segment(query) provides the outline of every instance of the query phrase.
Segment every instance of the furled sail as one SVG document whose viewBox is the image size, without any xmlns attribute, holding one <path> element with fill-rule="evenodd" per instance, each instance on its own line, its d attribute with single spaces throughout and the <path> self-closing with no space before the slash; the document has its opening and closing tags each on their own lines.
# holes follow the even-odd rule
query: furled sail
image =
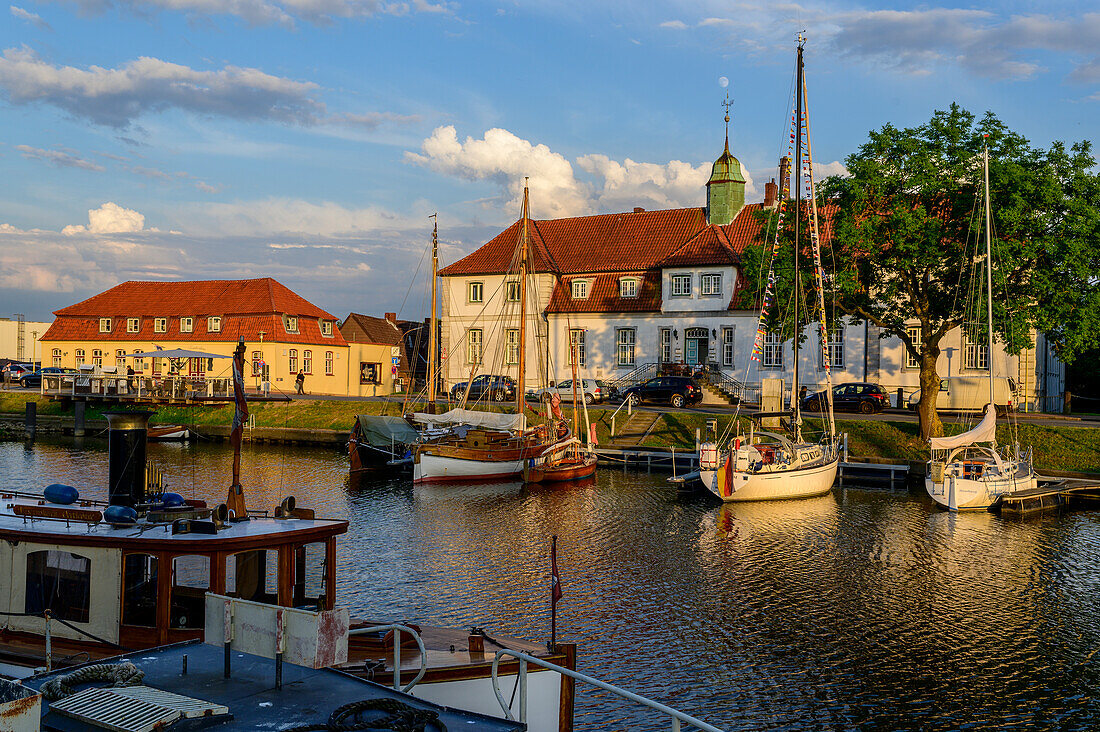
<svg viewBox="0 0 1100 732">
<path fill-rule="evenodd" d="M 493 429 L 522 431 L 525 426 L 525 419 L 524 415 L 494 413 L 456 408 L 441 415 L 418 412 L 413 415 L 414 422 L 438 426 L 451 425 L 466 425 Z"/>
<path fill-rule="evenodd" d="M 948 450 L 979 443 L 987 442 L 991 443 L 995 442 L 996 428 L 996 416 L 994 404 L 987 405 L 985 416 L 973 429 L 951 437 L 930 438 L 931 449 Z"/>
</svg>

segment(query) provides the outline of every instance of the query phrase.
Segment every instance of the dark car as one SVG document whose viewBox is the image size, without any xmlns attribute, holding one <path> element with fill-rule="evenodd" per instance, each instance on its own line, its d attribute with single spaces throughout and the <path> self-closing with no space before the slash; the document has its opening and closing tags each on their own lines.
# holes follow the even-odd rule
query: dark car
<svg viewBox="0 0 1100 732">
<path fill-rule="evenodd" d="M 889 395 L 881 385 L 869 383 L 844 383 L 833 387 L 833 398 L 834 410 L 841 411 L 856 411 L 866 414 L 881 412 L 889 405 Z M 807 411 L 821 411 L 826 409 L 826 392 L 822 391 L 808 395 L 799 402 L 801 409 Z"/>
<path fill-rule="evenodd" d="M 0 373 L 2 373 L 5 381 L 12 383 L 19 382 L 24 376 L 34 372 L 35 368 L 34 365 L 25 363 L 17 363 L 13 362 L 5 366 Z"/>
<path fill-rule="evenodd" d="M 675 407 L 679 407 L 700 402 L 703 398 L 701 388 L 692 378 L 680 376 L 660 376 L 622 390 L 618 396 L 624 400 L 631 400 L 635 403 L 643 401 L 667 403 Z"/>
<path fill-rule="evenodd" d="M 470 384 L 468 400 L 488 399 L 499 402 L 514 400 L 516 393 L 516 381 L 511 377 L 495 375 L 481 375 L 474 378 L 472 382 L 463 382 L 454 385 L 450 391 L 451 400 L 455 401 L 460 400 L 467 387 L 467 383 Z"/>
<path fill-rule="evenodd" d="M 25 374 L 19 380 L 20 386 L 27 388 L 37 388 L 41 386 L 43 376 L 59 375 L 66 374 L 77 374 L 76 369 L 55 367 L 47 367 L 40 370 Z"/>
</svg>

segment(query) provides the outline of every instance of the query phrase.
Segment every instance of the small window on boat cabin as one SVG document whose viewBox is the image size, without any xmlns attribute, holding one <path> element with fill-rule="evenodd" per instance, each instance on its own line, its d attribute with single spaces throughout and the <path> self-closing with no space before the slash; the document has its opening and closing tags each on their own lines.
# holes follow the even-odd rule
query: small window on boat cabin
<svg viewBox="0 0 1100 732">
<path fill-rule="evenodd" d="M 207 326 L 208 332 L 216 333 L 221 331 L 221 316 L 209 316 L 207 320 Z"/>
<path fill-rule="evenodd" d="M 922 347 L 922 332 L 920 326 L 911 326 L 906 328 L 906 333 L 919 353 Z M 910 353 L 908 349 L 905 349 L 905 368 L 914 369 L 920 368 L 920 361 Z"/>
<path fill-rule="evenodd" d="M 99 318 L 99 332 L 104 333 L 110 333 L 112 326 L 112 318 Z"/>
<path fill-rule="evenodd" d="M 637 297 L 638 291 L 638 279 L 633 277 L 619 279 L 619 285 L 620 297 L 627 298 L 632 298 Z"/>
<path fill-rule="evenodd" d="M 286 315 L 284 318 L 284 325 L 287 333 L 299 333 L 298 322 L 298 318 L 295 316 Z"/>
<path fill-rule="evenodd" d="M 210 589 L 211 573 L 211 562 L 209 556 L 195 555 L 176 556 L 172 562 L 172 579 L 170 599 L 170 628 L 202 628 L 205 624 L 205 594 Z"/>
<path fill-rule="evenodd" d="M 478 303 L 483 302 L 484 285 L 483 282 L 468 282 L 468 302 L 473 303 Z"/>
<path fill-rule="evenodd" d="M 163 333 L 167 332 L 167 318 L 159 317 L 154 319 L 154 331 L 158 333 Z"/>
<path fill-rule="evenodd" d="M 140 318 L 132 317 L 127 319 L 127 333 L 136 333 L 140 332 Z"/>
<path fill-rule="evenodd" d="M 322 542 L 315 542 L 294 548 L 295 562 L 292 603 L 294 607 L 320 610 L 326 595 L 326 545 Z"/>
<path fill-rule="evenodd" d="M 237 553 L 226 558 L 225 595 L 242 599 L 275 604 L 278 599 L 278 552 L 274 550 L 255 550 Z"/>
<path fill-rule="evenodd" d="M 48 609 L 53 617 L 68 621 L 85 623 L 89 621 L 91 574 L 91 560 L 81 555 L 59 550 L 42 550 L 28 553 L 27 558 L 24 613 L 39 614 Z"/>
<path fill-rule="evenodd" d="M 193 331 L 193 317 L 180 317 L 180 333 L 189 333 Z"/>
<path fill-rule="evenodd" d="M 571 282 L 571 295 L 572 299 L 587 299 L 589 294 L 589 289 L 590 281 L 586 279 L 576 279 Z"/>
<path fill-rule="evenodd" d="M 156 556 L 140 553 L 131 553 L 124 556 L 123 566 L 122 625 L 157 627 L 158 575 L 158 560 Z"/>
<path fill-rule="evenodd" d="M 321 320 L 320 323 L 321 332 L 322 336 L 327 337 L 332 337 L 333 333 L 333 322 L 328 320 Z"/>
</svg>

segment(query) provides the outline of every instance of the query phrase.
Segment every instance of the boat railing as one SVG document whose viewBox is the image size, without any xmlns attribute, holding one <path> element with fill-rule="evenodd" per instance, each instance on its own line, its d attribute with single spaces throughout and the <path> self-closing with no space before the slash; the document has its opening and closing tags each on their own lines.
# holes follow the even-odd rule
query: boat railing
<svg viewBox="0 0 1100 732">
<path fill-rule="evenodd" d="M 407 692 L 415 686 L 426 674 L 427 666 L 427 659 L 426 648 L 420 635 L 412 628 L 404 625 L 393 623 L 394 624 L 379 625 L 353 629 L 348 632 L 349 636 L 379 633 L 391 631 L 394 633 L 393 669 L 393 688 L 398 691 Z M 409 633 L 417 644 L 420 656 L 420 669 L 417 675 L 407 684 L 403 688 L 401 684 L 401 633 Z"/>
<path fill-rule="evenodd" d="M 610 435 L 613 439 L 616 435 L 616 418 L 619 412 L 625 408 L 627 411 L 628 418 L 632 416 L 635 399 L 628 398 L 623 400 L 619 407 L 615 410 L 611 416 Z"/>
<path fill-rule="evenodd" d="M 65 374 L 61 375 L 43 375 L 40 392 L 45 395 L 77 396 L 82 395 L 145 398 L 190 399 L 197 398 L 233 398 L 232 380 L 228 378 L 209 378 L 202 376 L 149 376 L 137 374 Z"/>
<path fill-rule="evenodd" d="M 526 653 L 510 649 L 501 649 L 495 654 L 492 666 L 492 683 L 494 692 L 507 720 L 518 721 L 511 708 L 511 703 L 504 697 L 500 688 L 498 670 L 501 659 L 506 656 L 516 657 L 519 667 L 518 674 L 519 698 L 518 722 L 526 723 L 528 694 L 527 674 L 529 664 L 533 664 L 594 686 L 661 713 L 670 718 L 672 732 L 680 732 L 682 722 L 706 732 L 723 732 L 720 729 L 676 709 L 592 677 L 552 663 Z"/>
</svg>

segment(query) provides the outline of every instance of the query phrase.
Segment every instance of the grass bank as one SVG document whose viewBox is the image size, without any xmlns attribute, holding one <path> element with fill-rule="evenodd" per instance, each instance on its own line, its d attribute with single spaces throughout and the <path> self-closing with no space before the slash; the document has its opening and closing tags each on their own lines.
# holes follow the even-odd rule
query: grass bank
<svg viewBox="0 0 1100 732">
<path fill-rule="evenodd" d="M 348 431 L 357 414 L 399 414 L 400 403 L 376 401 L 294 400 L 289 402 L 252 402 L 249 407 L 258 427 L 288 427 Z M 1036 469 L 1100 473 L 1100 430 L 1070 426 L 1042 426 L 1021 422 L 1019 429 L 1020 444 L 1033 446 Z M 918 424 L 909 422 L 854 420 L 838 420 L 838 430 L 849 433 L 849 455 L 854 458 L 873 458 L 902 461 L 927 459 L 927 448 L 920 439 Z M 702 413 L 676 412 L 664 414 L 642 445 L 659 448 L 694 449 L 696 429 L 705 434 L 706 422 L 716 416 Z M 232 416 L 232 405 L 213 406 L 175 406 L 158 408 L 151 421 L 162 424 L 228 425 Z M 0 413 L 23 415 L 26 401 L 36 401 L 39 415 L 72 416 L 72 408 L 39 397 L 36 393 L 0 392 Z M 611 443 L 610 426 L 613 409 L 593 408 L 589 412 L 601 444 Z M 1010 428 L 1003 424 L 998 431 L 999 441 L 1011 442 Z M 717 416 L 719 431 L 724 433 L 733 417 Z M 100 418 L 103 409 L 90 406 L 85 414 L 88 419 Z M 948 434 L 956 434 L 964 429 L 964 425 L 944 424 Z M 616 420 L 621 430 L 626 420 L 626 413 L 620 412 Z M 748 431 L 747 419 L 742 418 L 742 432 Z"/>
</svg>

